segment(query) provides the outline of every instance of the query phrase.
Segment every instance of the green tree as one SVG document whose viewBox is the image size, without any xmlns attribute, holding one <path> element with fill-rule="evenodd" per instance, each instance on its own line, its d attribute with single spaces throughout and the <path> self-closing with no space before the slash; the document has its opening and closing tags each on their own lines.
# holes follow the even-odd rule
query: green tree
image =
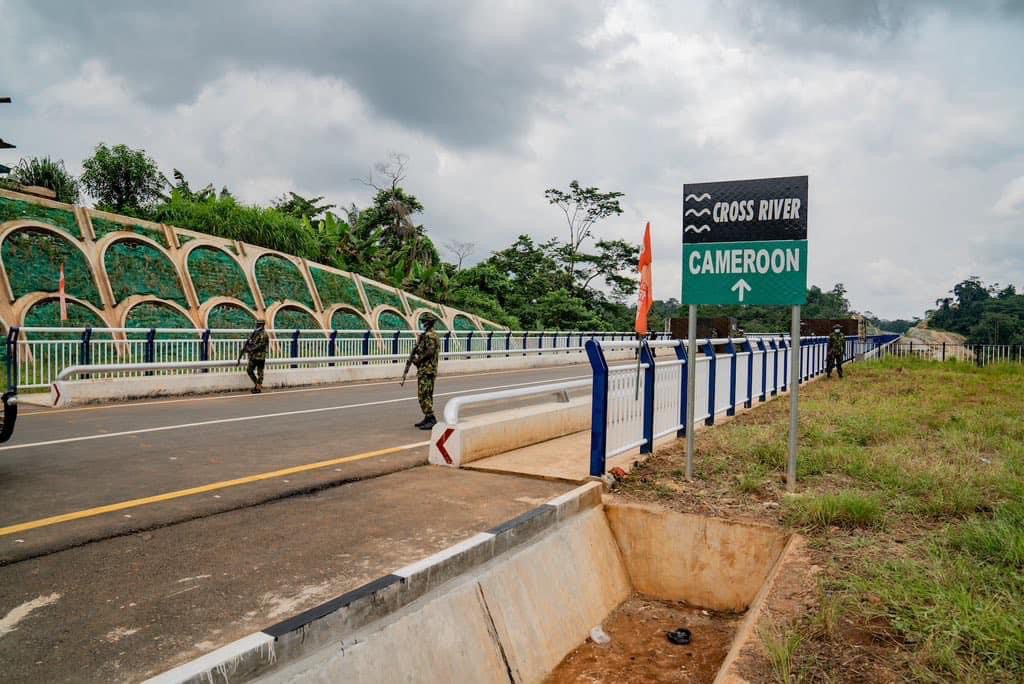
<svg viewBox="0 0 1024 684">
<path fill-rule="evenodd" d="M 846 295 L 846 289 L 842 283 L 837 283 L 831 291 L 824 292 L 817 286 L 809 287 L 807 295 L 807 302 L 802 309 L 802 317 L 809 319 L 829 319 L 846 318 L 850 316 L 850 305 Z"/>
<path fill-rule="evenodd" d="M 978 323 L 969 332 L 969 342 L 975 344 L 994 344 L 998 345 L 1019 344 L 1021 340 L 1024 323 L 1021 318 L 1005 313 L 993 311 L 987 311 L 982 314 Z"/>
<path fill-rule="evenodd" d="M 951 331 L 970 336 L 972 330 L 980 323 L 983 313 L 991 301 L 993 288 L 985 286 L 977 276 L 971 276 L 953 287 L 951 293 L 953 297 L 940 298 L 937 302 L 939 309 L 932 313 L 930 320 L 932 327 Z"/>
<path fill-rule="evenodd" d="M 30 186 L 38 186 L 50 189 L 55 192 L 57 201 L 76 205 L 80 196 L 79 184 L 75 177 L 66 170 L 63 160 L 53 160 L 49 157 L 22 158 L 10 175 L 11 180 L 21 185 Z"/>
<path fill-rule="evenodd" d="M 606 328 L 605 322 L 579 298 L 574 296 L 568 290 L 562 289 L 550 291 L 531 303 L 534 315 L 535 327 L 542 329 L 563 330 L 601 330 Z"/>
<path fill-rule="evenodd" d="M 580 290 L 588 290 L 594 280 L 600 278 L 610 288 L 614 299 L 621 299 L 635 293 L 638 287 L 636 267 L 639 256 L 639 246 L 622 240 L 601 240 L 596 243 L 597 252 L 593 254 L 581 253 L 577 256 L 577 268 L 573 274 L 575 282 Z M 560 250 L 566 249 L 564 244 Z"/>
<path fill-rule="evenodd" d="M 171 196 L 190 201 L 205 201 L 218 196 L 212 183 L 207 184 L 205 187 L 197 191 L 193 191 L 190 186 L 183 173 L 176 168 L 173 171 L 174 183 L 171 184 Z M 220 195 L 222 197 L 230 196 L 230 192 L 223 186 Z"/>
<path fill-rule="evenodd" d="M 568 239 L 564 246 L 564 257 L 569 274 L 575 273 L 579 252 L 584 243 L 593 236 L 593 230 L 596 223 L 610 216 L 623 214 L 618 200 L 625 195 L 620 192 L 602 192 L 596 187 L 581 187 L 577 179 L 570 182 L 568 191 L 552 188 L 547 189 L 544 194 L 549 203 L 559 207 L 565 216 L 568 233 Z"/>
<path fill-rule="evenodd" d="M 336 208 L 335 204 L 323 203 L 324 197 L 320 196 L 307 198 L 289 190 L 288 193 L 272 202 L 273 208 L 285 214 L 301 219 L 306 219 L 313 222 L 330 209 Z"/>
<path fill-rule="evenodd" d="M 93 155 L 82 162 L 84 170 L 80 180 L 83 187 L 96 201 L 97 208 L 118 213 L 142 217 L 146 217 L 157 202 L 163 198 L 162 192 L 169 182 L 158 169 L 156 163 L 142 149 L 134 150 L 121 143 L 111 147 L 101 142 L 95 149 Z"/>
</svg>

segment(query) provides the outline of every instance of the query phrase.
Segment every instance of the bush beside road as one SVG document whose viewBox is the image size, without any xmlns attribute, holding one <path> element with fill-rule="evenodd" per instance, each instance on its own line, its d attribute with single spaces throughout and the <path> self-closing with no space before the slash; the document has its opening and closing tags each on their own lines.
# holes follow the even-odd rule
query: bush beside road
<svg viewBox="0 0 1024 684">
<path fill-rule="evenodd" d="M 788 402 L 774 402 L 698 435 L 694 483 L 684 480 L 682 447 L 673 445 L 634 470 L 615 490 L 617 497 L 654 502 L 681 510 L 779 523 L 808 536 L 809 564 L 818 580 L 807 582 L 808 602 L 798 609 L 772 615 L 772 628 L 761 630 L 762 662 L 746 664 L 755 681 L 1022 681 L 1024 673 L 1024 515 L 1024 367 L 997 365 L 980 369 L 965 363 L 891 359 L 851 366 L 845 380 L 808 383 L 801 391 L 799 484 L 796 495 L 784 494 Z"/>
</svg>

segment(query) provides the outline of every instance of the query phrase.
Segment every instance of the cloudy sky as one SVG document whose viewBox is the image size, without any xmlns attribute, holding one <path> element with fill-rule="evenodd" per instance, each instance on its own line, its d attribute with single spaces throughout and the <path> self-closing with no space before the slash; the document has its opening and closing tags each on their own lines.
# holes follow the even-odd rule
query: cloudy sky
<svg viewBox="0 0 1024 684">
<path fill-rule="evenodd" d="M 428 207 L 423 221 L 438 244 L 453 238 L 478 243 L 476 260 L 525 232 L 543 238 L 564 233 L 561 214 L 545 202 L 543 190 L 572 180 L 626 193 L 623 216 L 599 225 L 600 235 L 638 240 L 645 220 L 653 223 L 655 297 L 680 296 L 681 189 L 685 182 L 809 174 L 810 282 L 826 287 L 843 282 L 855 307 L 886 317 L 919 315 L 956 282 L 970 275 L 1024 287 L 1024 0 L 895 0 L 623 1 L 342 2 L 309 0 L 232 2 L 108 0 L 102 3 L 0 0 L 0 91 L 15 101 L 0 108 L 0 136 L 19 146 L 0 155 L 9 166 L 22 155 L 52 155 L 79 173 L 81 161 L 99 141 L 145 148 L 168 174 L 176 166 L 196 185 L 226 185 L 247 201 L 265 203 L 289 190 L 365 205 L 368 190 L 355 180 L 394 150 L 410 156 L 408 187 Z"/>
</svg>

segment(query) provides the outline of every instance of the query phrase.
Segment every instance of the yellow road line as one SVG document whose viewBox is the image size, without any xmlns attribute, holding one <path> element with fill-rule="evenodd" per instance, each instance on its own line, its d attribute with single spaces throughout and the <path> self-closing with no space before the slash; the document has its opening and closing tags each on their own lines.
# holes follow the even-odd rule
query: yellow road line
<svg viewBox="0 0 1024 684">
<path fill-rule="evenodd" d="M 428 445 L 429 441 L 403 445 L 272 471 L 225 481 L 216 482 L 191 488 L 130 500 L 65 514 L 58 515 L 0 528 L 0 537 L 71 521 L 78 520 L 103 514 L 166 501 L 294 474 L 331 466 L 385 455 Z"/>
</svg>

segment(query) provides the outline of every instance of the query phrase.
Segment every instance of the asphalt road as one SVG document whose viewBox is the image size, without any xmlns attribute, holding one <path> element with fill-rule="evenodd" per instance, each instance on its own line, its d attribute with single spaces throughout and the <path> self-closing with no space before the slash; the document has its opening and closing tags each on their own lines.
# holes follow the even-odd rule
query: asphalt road
<svg viewBox="0 0 1024 684">
<path fill-rule="evenodd" d="M 512 518 L 570 489 L 568 484 L 431 466 L 421 466 L 358 482 L 96 542 L 0 567 L 0 682 L 138 682 L 296 614 Z"/>
<path fill-rule="evenodd" d="M 396 380 L 273 391 L 262 394 L 217 395 L 66 409 L 32 409 L 21 412 L 14 439 L 0 447 L 0 566 L 107 538 L 155 528 L 413 467 L 426 462 L 428 433 L 412 427 L 421 418 L 412 382 L 401 388 Z M 440 416 L 447 397 L 467 392 L 513 387 L 588 376 L 588 366 L 574 366 L 438 378 L 435 411 Z M 125 504 L 141 498 L 158 499 L 135 505 Z M 301 467 L 326 461 L 330 464 L 305 470 Z M 190 488 L 202 488 L 196 493 L 179 495 Z M 273 474 L 281 469 L 300 469 L 296 472 Z M 238 479 L 246 480 L 238 484 L 218 484 Z"/>
<path fill-rule="evenodd" d="M 68 409 L 27 409 L 20 415 L 15 438 L 0 450 L 0 681 L 138 681 L 210 651 L 507 520 L 571 488 L 568 484 L 511 476 L 425 466 L 427 433 L 412 427 L 420 417 L 414 387 L 391 381 L 287 390 L 255 395 L 219 395 Z M 491 388 L 519 387 L 590 375 L 586 366 L 567 367 L 438 378 L 436 410 L 440 415 L 448 396 Z"/>
</svg>

